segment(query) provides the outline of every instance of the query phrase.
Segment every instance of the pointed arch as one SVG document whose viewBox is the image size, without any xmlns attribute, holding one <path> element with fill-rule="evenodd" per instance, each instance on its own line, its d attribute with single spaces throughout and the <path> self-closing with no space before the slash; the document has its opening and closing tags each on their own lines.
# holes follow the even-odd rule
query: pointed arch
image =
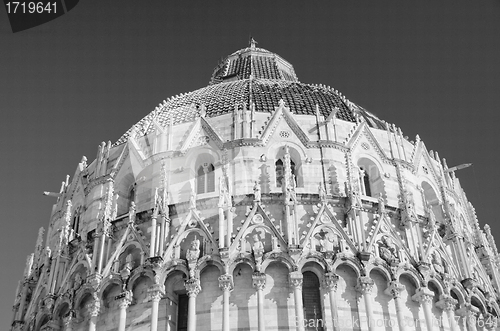
<svg viewBox="0 0 500 331">
<path fill-rule="evenodd" d="M 361 194 L 366 196 L 373 197 L 378 197 L 379 195 L 386 196 L 385 185 L 383 179 L 381 175 L 381 169 L 374 160 L 370 157 L 365 156 L 361 156 L 356 163 L 358 172 L 357 175 L 359 181 L 360 191 Z"/>
<path fill-rule="evenodd" d="M 302 162 L 300 157 L 300 153 L 293 147 L 287 144 L 289 150 L 290 160 L 290 165 L 292 177 L 294 178 L 296 187 L 303 187 L 304 185 L 302 173 Z M 276 187 L 281 187 L 285 172 L 284 163 L 285 152 L 285 148 L 281 147 L 276 151 L 275 160 L 275 165 Z"/>
</svg>

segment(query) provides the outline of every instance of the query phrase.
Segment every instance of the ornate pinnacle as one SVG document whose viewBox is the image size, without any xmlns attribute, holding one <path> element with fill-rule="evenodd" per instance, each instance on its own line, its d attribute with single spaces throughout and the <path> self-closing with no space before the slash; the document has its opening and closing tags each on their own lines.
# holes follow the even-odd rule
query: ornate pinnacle
<svg viewBox="0 0 500 331">
<path fill-rule="evenodd" d="M 71 200 L 67 200 L 67 206 L 65 214 L 64 224 L 62 229 L 62 244 L 66 245 L 67 244 L 69 240 L 69 236 L 71 225 L 71 212 L 72 204 Z"/>
<path fill-rule="evenodd" d="M 36 242 L 35 250 L 34 255 L 34 262 L 37 266 L 39 264 L 39 260 L 42 253 L 43 247 L 43 236 L 45 231 L 43 227 L 41 227 L 38 232 L 38 236 Z"/>
<path fill-rule="evenodd" d="M 495 255 L 498 255 L 498 250 L 496 245 L 495 240 L 491 232 L 491 229 L 489 225 L 487 223 L 484 227 L 484 230 L 486 234 L 486 237 L 490 245 L 490 246 L 494 252 Z"/>
<path fill-rule="evenodd" d="M 161 162 L 160 179 L 160 187 L 165 188 L 166 188 L 167 184 L 167 175 L 166 164 L 164 160 Z"/>
<path fill-rule="evenodd" d="M 26 264 L 24 274 L 25 279 L 30 277 L 32 271 L 33 261 L 34 254 L 33 253 L 27 256 Z"/>
<path fill-rule="evenodd" d="M 105 204 L 103 219 L 106 220 L 110 219 L 112 215 L 113 202 L 114 198 L 114 187 L 112 179 L 111 181 L 110 179 L 106 195 L 106 199 Z"/>
</svg>

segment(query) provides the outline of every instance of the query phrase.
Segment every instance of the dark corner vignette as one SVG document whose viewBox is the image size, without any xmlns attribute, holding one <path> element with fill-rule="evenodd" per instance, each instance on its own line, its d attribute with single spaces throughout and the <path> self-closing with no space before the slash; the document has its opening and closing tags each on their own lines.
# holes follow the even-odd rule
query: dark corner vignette
<svg viewBox="0 0 500 331">
<path fill-rule="evenodd" d="M 29 29 L 48 22 L 63 15 L 72 9 L 78 4 L 79 0 L 74 0 L 30 1 L 18 1 L 4 0 L 4 4 L 6 11 L 13 33 L 14 33 Z"/>
</svg>

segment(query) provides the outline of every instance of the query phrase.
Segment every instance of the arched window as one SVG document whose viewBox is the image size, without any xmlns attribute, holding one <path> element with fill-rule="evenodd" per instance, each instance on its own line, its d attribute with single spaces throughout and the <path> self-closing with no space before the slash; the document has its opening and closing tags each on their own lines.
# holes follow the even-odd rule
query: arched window
<svg viewBox="0 0 500 331">
<path fill-rule="evenodd" d="M 74 232 L 75 236 L 77 236 L 79 231 L 80 219 L 81 209 L 79 206 L 77 209 L 76 207 L 73 217 L 73 219 L 71 227 Z"/>
<path fill-rule="evenodd" d="M 278 187 L 282 187 L 282 182 L 284 178 L 285 172 L 283 161 L 280 159 L 278 159 L 275 164 L 276 176 L 276 186 Z M 295 164 L 292 160 L 290 161 L 291 167 L 291 172 L 293 176 L 295 183 L 296 184 L 297 184 L 297 180 L 295 172 Z"/>
<path fill-rule="evenodd" d="M 214 168 L 213 164 L 209 163 L 204 163 L 197 169 L 197 194 L 206 193 L 215 191 L 215 175 Z"/>
<path fill-rule="evenodd" d="M 371 189 L 371 185 L 369 175 L 367 171 L 362 167 L 360 167 L 360 182 L 362 187 L 361 194 L 372 197 Z"/>
<path fill-rule="evenodd" d="M 178 296 L 177 318 L 177 330 L 179 331 L 183 331 L 187 330 L 188 314 L 188 306 L 189 298 L 187 294 L 185 293 L 179 293 Z"/>
<path fill-rule="evenodd" d="M 360 189 L 360 194 L 366 196 L 377 198 L 380 195 L 385 196 L 385 187 L 384 182 L 378 167 L 374 162 L 374 161 L 365 157 L 361 157 L 356 163 L 358 171 L 358 181 Z"/>
<path fill-rule="evenodd" d="M 303 273 L 302 300 L 303 300 L 304 316 L 304 329 L 307 331 L 311 330 L 318 331 L 324 331 L 324 321 L 322 311 L 320 289 L 320 285 L 319 280 L 315 273 L 307 271 Z"/>
<path fill-rule="evenodd" d="M 129 191 L 128 200 L 128 205 L 129 209 L 133 201 L 135 204 L 136 190 L 136 184 L 133 184 L 130 189 Z"/>
</svg>

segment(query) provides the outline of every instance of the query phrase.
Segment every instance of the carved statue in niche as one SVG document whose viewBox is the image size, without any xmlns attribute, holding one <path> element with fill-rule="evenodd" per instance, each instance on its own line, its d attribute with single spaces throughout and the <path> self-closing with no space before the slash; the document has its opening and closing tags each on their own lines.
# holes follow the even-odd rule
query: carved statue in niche
<svg viewBox="0 0 500 331">
<path fill-rule="evenodd" d="M 258 233 L 257 233 L 252 236 L 253 240 L 252 249 L 252 251 L 254 255 L 255 261 L 257 265 L 261 265 L 262 259 L 264 252 L 264 246 Z"/>
<path fill-rule="evenodd" d="M 445 271 L 445 266 L 441 257 L 439 253 L 435 251 L 432 256 L 432 264 L 434 268 L 435 271 L 439 273 L 444 273 Z"/>
<path fill-rule="evenodd" d="M 190 262 L 198 260 L 200 253 L 200 241 L 195 235 L 195 237 L 192 241 L 190 247 L 186 253 L 186 259 Z"/>
<path fill-rule="evenodd" d="M 83 282 L 83 280 L 79 272 L 75 276 L 75 278 L 73 284 L 73 290 L 75 291 L 79 289 Z"/>
<path fill-rule="evenodd" d="M 379 246 L 379 250 L 380 256 L 383 259 L 389 264 L 395 264 L 399 263 L 399 260 L 397 256 L 397 249 L 393 242 L 392 243 L 392 239 L 387 236 L 386 236 L 384 237 L 383 237 L 381 242 Z"/>
<path fill-rule="evenodd" d="M 339 241 L 337 235 L 329 231 L 326 231 L 322 230 L 315 235 L 316 239 L 319 243 L 320 248 L 320 252 L 324 253 L 327 252 L 331 252 L 338 248 L 339 246 Z"/>
<path fill-rule="evenodd" d="M 129 253 L 126 257 L 126 262 L 124 266 L 124 269 L 126 269 L 130 271 L 132 270 L 134 266 L 134 262 L 133 259 L 132 254 Z"/>
</svg>

